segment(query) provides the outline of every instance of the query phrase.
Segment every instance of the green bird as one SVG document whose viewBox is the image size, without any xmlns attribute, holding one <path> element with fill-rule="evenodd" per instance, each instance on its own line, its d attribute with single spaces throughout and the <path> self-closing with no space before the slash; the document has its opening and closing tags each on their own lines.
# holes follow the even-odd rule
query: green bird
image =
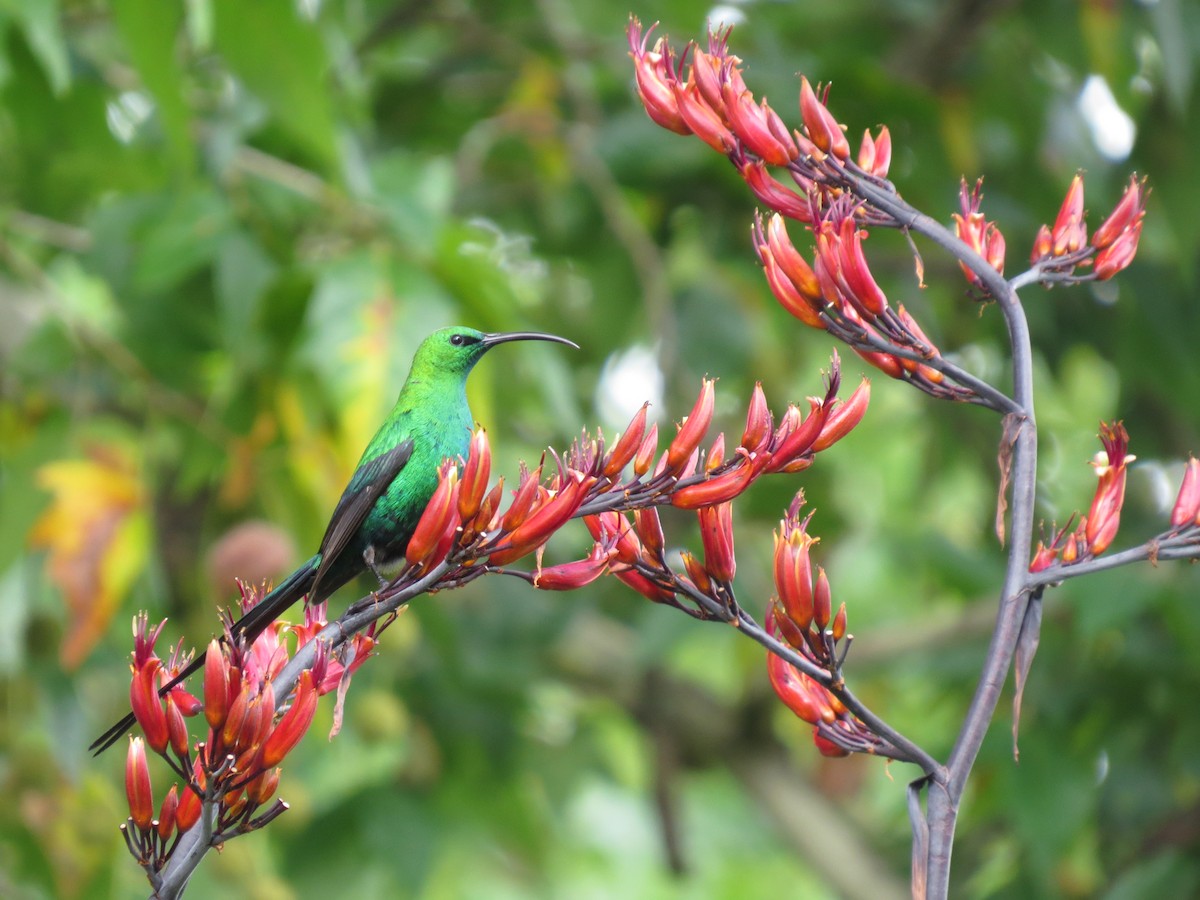
<svg viewBox="0 0 1200 900">
<path fill-rule="evenodd" d="M 481 357 L 497 344 L 523 340 L 553 341 L 578 348 L 572 341 L 553 335 L 534 332 L 485 333 L 459 325 L 434 332 L 418 346 L 407 378 L 393 408 L 365 450 L 332 515 L 318 550 L 231 627 L 231 636 L 251 641 L 305 594 L 309 603 L 319 603 L 360 573 L 370 570 L 377 574 L 399 568 L 409 540 L 438 483 L 438 468 L 443 459 L 467 455 L 473 423 L 465 391 L 467 377 Z M 136 723 L 131 712 L 95 740 L 88 748 L 98 754 L 109 747 Z M 161 695 L 204 666 L 203 654 L 160 690 Z"/>
</svg>

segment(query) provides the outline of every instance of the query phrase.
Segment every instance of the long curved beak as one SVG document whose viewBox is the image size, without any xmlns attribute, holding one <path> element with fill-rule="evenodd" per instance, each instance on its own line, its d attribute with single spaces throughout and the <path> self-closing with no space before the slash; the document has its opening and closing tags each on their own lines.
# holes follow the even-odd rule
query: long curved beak
<svg viewBox="0 0 1200 900">
<path fill-rule="evenodd" d="M 568 339 L 551 334 L 535 332 L 501 332 L 497 333 L 485 333 L 481 342 L 486 349 L 501 343 L 522 340 L 537 340 L 560 343 L 570 346 L 575 349 L 579 349 L 578 345 Z"/>
</svg>

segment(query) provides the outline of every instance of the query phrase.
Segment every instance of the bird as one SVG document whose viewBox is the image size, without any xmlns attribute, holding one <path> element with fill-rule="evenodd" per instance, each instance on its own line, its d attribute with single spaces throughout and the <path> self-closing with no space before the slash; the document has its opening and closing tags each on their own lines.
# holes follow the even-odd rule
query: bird
<svg viewBox="0 0 1200 900">
<path fill-rule="evenodd" d="M 579 349 L 573 341 L 551 334 L 526 331 L 486 333 L 460 325 L 437 330 L 422 341 L 414 356 L 409 373 L 392 410 L 368 444 L 332 514 L 318 550 L 229 628 L 230 637 L 251 642 L 304 595 L 310 604 L 320 603 L 356 576 L 370 570 L 383 581 L 383 572 L 399 570 L 409 540 L 439 481 L 438 468 L 444 459 L 466 456 L 474 423 L 466 395 L 466 379 L 478 361 L 492 348 L 502 343 L 533 340 L 556 342 Z M 136 721 L 131 711 L 88 746 L 97 755 L 115 743 Z M 159 691 L 160 696 L 200 669 L 205 661 L 201 654 Z"/>
</svg>

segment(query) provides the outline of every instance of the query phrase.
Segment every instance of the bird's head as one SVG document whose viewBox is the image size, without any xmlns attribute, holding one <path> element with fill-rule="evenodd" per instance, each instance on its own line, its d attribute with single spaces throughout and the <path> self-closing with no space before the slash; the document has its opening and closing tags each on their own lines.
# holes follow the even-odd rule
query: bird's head
<svg viewBox="0 0 1200 900">
<path fill-rule="evenodd" d="M 562 343 L 578 349 L 577 345 L 563 337 L 537 332 L 510 332 L 486 333 L 463 326 L 453 326 L 436 331 L 424 340 L 417 350 L 413 363 L 413 372 L 457 374 L 465 378 L 481 357 L 490 349 L 500 343 L 523 340 L 538 340 Z"/>
</svg>

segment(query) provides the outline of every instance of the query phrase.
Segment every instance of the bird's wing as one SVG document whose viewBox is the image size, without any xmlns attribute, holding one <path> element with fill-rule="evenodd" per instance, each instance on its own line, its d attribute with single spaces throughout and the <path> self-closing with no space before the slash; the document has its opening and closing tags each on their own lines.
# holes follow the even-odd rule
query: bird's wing
<svg viewBox="0 0 1200 900">
<path fill-rule="evenodd" d="M 308 596 L 315 601 L 320 596 L 318 592 L 321 581 L 330 568 L 340 557 L 350 540 L 359 529 L 375 504 L 408 462 L 413 452 L 413 440 L 407 439 L 392 449 L 363 464 L 356 470 L 333 513 L 319 549 L 321 560 Z"/>
</svg>

